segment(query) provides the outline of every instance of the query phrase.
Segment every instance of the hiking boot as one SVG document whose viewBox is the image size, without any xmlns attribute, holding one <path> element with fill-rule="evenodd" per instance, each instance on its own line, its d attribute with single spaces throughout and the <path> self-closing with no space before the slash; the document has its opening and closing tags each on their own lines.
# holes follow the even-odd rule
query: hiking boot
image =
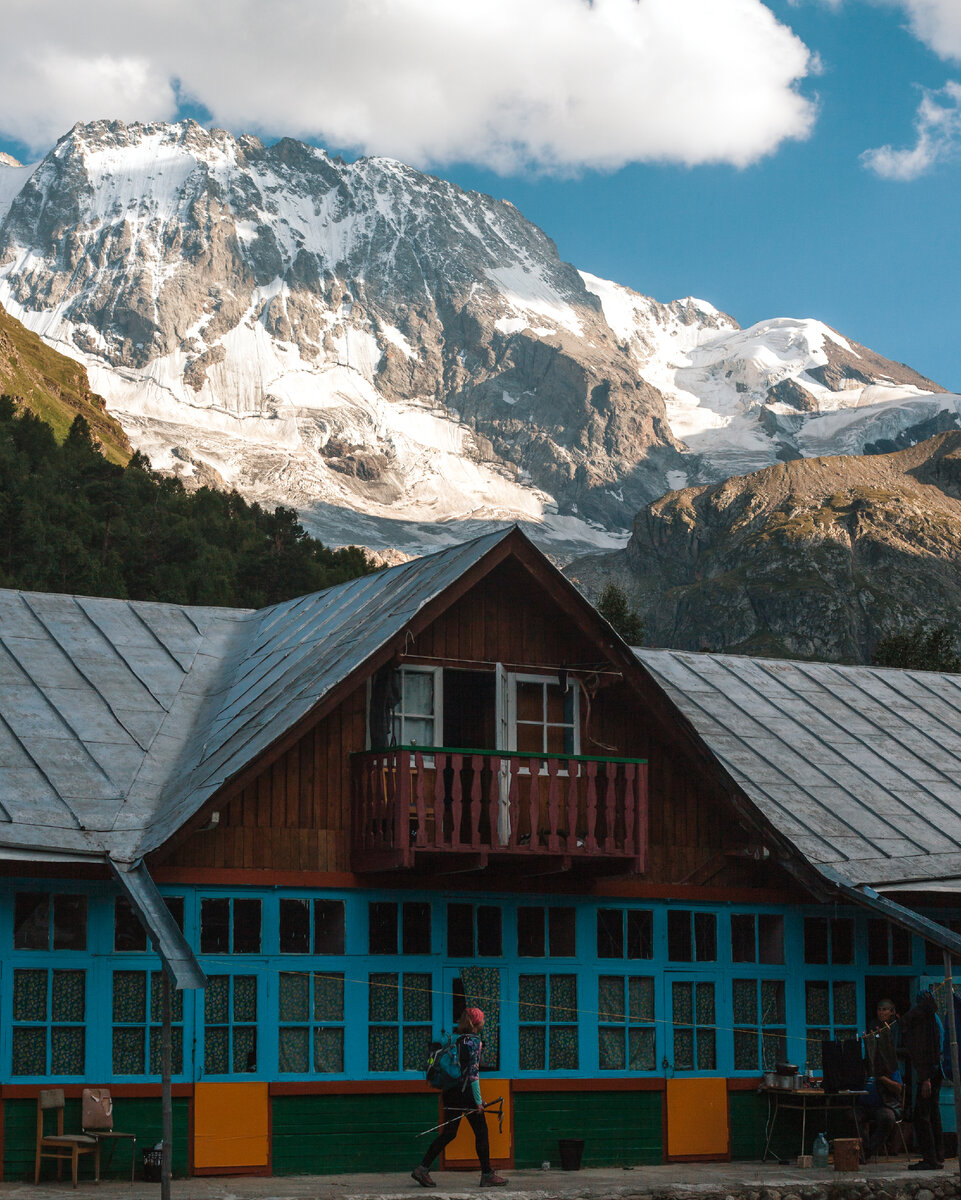
<svg viewBox="0 0 961 1200">
<path fill-rule="evenodd" d="M 435 1187 L 436 1185 L 429 1172 L 422 1164 L 418 1164 L 411 1172 L 411 1177 L 423 1187 Z"/>
<path fill-rule="evenodd" d="M 480 1187 L 489 1187 L 502 1186 L 507 1184 L 508 1180 L 491 1171 L 481 1175 L 480 1182 Z"/>
</svg>

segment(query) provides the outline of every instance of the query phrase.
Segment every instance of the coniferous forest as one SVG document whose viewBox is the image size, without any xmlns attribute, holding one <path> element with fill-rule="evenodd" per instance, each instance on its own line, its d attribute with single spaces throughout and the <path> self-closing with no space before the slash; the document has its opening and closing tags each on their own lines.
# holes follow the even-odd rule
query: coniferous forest
<svg viewBox="0 0 961 1200">
<path fill-rule="evenodd" d="M 108 461 L 95 447 L 87 420 L 78 415 L 61 445 L 48 424 L 27 410 L 19 414 L 11 397 L 0 397 L 0 587 L 216 606 L 259 607 L 324 588 L 364 574 L 372 568 L 360 548 L 331 550 L 305 533 L 294 510 L 281 507 L 271 511 L 246 501 L 236 493 L 202 489 L 189 493 L 180 481 L 155 474 L 144 456 L 136 453 L 124 467 Z"/>
</svg>

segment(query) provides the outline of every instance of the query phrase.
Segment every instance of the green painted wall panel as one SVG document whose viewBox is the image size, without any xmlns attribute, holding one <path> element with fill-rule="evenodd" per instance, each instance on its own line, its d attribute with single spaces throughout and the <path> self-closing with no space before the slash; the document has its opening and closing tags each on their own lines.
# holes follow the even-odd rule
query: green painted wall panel
<svg viewBox="0 0 961 1200">
<path fill-rule="evenodd" d="M 314 1095 L 274 1097 L 272 1101 L 272 1161 L 274 1174 L 324 1174 L 375 1171 L 408 1172 L 421 1158 L 433 1135 L 419 1138 L 415 1136 L 440 1121 L 438 1095 L 358 1095 L 344 1096 Z"/>
<path fill-rule="evenodd" d="M 32 1099 L 9 1099 L 4 1101 L 3 1172 L 5 1181 L 33 1180 L 36 1140 L 36 1101 Z M 142 1176 L 141 1151 L 156 1144 L 162 1137 L 161 1098 L 134 1098 L 114 1097 L 114 1122 L 116 1130 L 133 1133 L 137 1136 L 136 1179 Z M 176 1176 L 187 1176 L 189 1105 L 187 1099 L 173 1099 L 173 1128 L 174 1140 L 173 1171 Z M 123 1142 L 116 1146 L 109 1168 L 103 1174 L 104 1178 L 129 1178 L 130 1162 L 130 1143 Z M 79 1132 L 81 1115 L 80 1100 L 67 1100 L 64 1122 L 65 1132 Z M 93 1178 L 92 1155 L 80 1159 L 80 1180 Z M 42 1165 L 41 1180 L 55 1177 L 57 1163 L 46 1159 Z M 55 1117 L 48 1117 L 48 1129 L 53 1130 Z M 102 1152 L 103 1160 L 109 1152 L 106 1148 Z"/>
<path fill-rule="evenodd" d="M 522 1092 L 514 1096 L 514 1141 L 515 1163 L 518 1168 L 535 1167 L 545 1161 L 560 1166 L 558 1140 L 564 1138 L 582 1138 L 585 1143 L 582 1167 L 623 1166 L 663 1162 L 662 1111 L 662 1093 L 658 1091 L 616 1092 Z"/>
<path fill-rule="evenodd" d="M 768 1103 L 766 1098 L 754 1092 L 733 1092 L 729 1094 L 732 1158 L 737 1159 L 760 1159 L 764 1149 L 766 1124 L 768 1117 Z M 807 1116 L 804 1153 L 811 1154 L 814 1139 L 819 1131 L 824 1130 L 830 1138 L 856 1136 L 850 1109 L 840 1108 L 829 1112 L 810 1110 Z M 770 1151 L 784 1161 L 793 1163 L 801 1152 L 801 1111 L 782 1108 L 779 1112 Z"/>
</svg>

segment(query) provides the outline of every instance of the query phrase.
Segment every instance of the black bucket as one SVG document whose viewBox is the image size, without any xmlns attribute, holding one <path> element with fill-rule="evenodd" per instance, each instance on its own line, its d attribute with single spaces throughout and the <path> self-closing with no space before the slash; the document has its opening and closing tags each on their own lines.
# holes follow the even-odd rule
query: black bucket
<svg viewBox="0 0 961 1200">
<path fill-rule="evenodd" d="M 584 1139 L 559 1139 L 558 1144 L 561 1168 L 566 1171 L 575 1171 L 581 1168 L 584 1145 Z"/>
<path fill-rule="evenodd" d="M 147 1182 L 161 1182 L 162 1176 L 162 1150 L 156 1147 L 142 1151 L 143 1171 L 143 1180 Z"/>
</svg>

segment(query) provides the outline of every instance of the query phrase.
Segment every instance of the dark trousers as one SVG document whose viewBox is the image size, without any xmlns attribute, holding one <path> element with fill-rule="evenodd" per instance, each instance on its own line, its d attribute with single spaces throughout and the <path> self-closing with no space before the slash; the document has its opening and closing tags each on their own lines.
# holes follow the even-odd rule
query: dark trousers
<svg viewBox="0 0 961 1200">
<path fill-rule="evenodd" d="M 466 1117 L 474 1133 L 477 1157 L 483 1174 L 491 1172 L 489 1141 L 488 1131 L 485 1113 L 473 1107 L 472 1099 L 469 1108 L 463 1092 L 458 1091 L 454 1093 L 444 1092 L 443 1098 L 444 1125 L 426 1152 L 422 1160 L 422 1165 L 428 1170 L 443 1150 L 456 1136 L 460 1123 L 460 1117 Z"/>
<path fill-rule="evenodd" d="M 882 1152 L 895 1125 L 897 1119 L 895 1111 L 886 1105 L 878 1107 L 867 1108 L 858 1106 L 858 1117 L 863 1129 L 870 1126 L 870 1134 L 863 1139 L 865 1157 L 870 1158 Z"/>
<path fill-rule="evenodd" d="M 944 1160 L 943 1136 L 939 1102 L 942 1079 L 940 1071 L 936 1071 L 931 1081 L 930 1096 L 922 1096 L 920 1083 L 916 1091 L 913 1114 L 914 1133 L 919 1151 L 923 1160 L 929 1163 L 938 1163 Z"/>
</svg>

